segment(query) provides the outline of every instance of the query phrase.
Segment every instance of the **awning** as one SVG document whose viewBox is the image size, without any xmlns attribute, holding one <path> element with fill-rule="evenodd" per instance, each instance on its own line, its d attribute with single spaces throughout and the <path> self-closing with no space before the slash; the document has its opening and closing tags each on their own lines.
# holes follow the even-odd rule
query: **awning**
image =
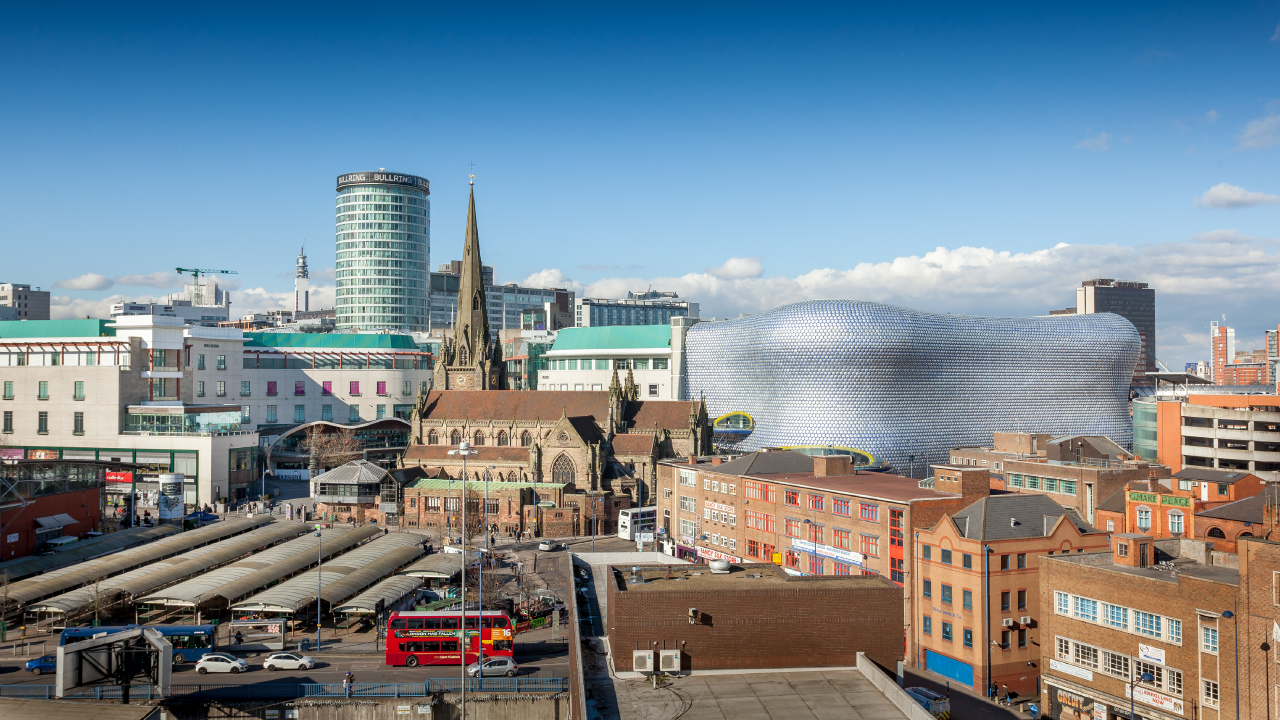
<svg viewBox="0 0 1280 720">
<path fill-rule="evenodd" d="M 60 513 L 53 516 L 49 516 L 37 518 L 36 521 L 42 530 L 58 529 L 67 525 L 76 524 L 80 522 L 74 519 L 67 514 Z"/>
</svg>

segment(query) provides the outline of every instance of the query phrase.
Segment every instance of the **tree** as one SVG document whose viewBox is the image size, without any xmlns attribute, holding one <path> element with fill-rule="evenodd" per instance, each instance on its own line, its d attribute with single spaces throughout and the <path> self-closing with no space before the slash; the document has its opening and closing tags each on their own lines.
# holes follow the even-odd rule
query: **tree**
<svg viewBox="0 0 1280 720">
<path fill-rule="evenodd" d="M 343 464 L 361 455 L 362 451 L 353 431 L 348 429 L 337 432 L 325 432 L 323 428 L 312 428 L 307 434 L 301 444 L 310 454 L 310 465 L 315 475 L 317 470 L 326 470 Z"/>
<path fill-rule="evenodd" d="M 7 619 L 9 611 L 10 589 L 9 571 L 4 571 L 0 576 L 0 623 L 2 623 L 3 632 L 0 632 L 0 641 L 7 640 L 7 632 L 8 628 Z"/>
<path fill-rule="evenodd" d="M 93 614 L 93 623 L 95 627 L 100 624 L 101 616 L 105 610 L 109 609 L 112 604 L 111 598 L 115 593 L 104 592 L 100 584 L 106 579 L 105 576 L 97 575 L 93 580 L 90 586 L 91 601 L 90 602 L 90 608 Z"/>
</svg>

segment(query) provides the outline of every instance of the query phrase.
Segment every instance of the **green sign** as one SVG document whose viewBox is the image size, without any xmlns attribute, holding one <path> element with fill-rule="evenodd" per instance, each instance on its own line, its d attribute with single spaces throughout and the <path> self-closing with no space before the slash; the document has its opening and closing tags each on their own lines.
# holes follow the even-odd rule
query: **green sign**
<svg viewBox="0 0 1280 720">
<path fill-rule="evenodd" d="M 1158 496 L 1154 494 L 1131 492 L 1130 495 L 1130 499 L 1137 502 L 1141 502 L 1158 503 Z"/>
<path fill-rule="evenodd" d="M 1161 495 L 1161 503 L 1165 505 L 1171 505 L 1185 507 L 1190 507 L 1190 498 L 1185 497 L 1166 495 Z"/>
</svg>

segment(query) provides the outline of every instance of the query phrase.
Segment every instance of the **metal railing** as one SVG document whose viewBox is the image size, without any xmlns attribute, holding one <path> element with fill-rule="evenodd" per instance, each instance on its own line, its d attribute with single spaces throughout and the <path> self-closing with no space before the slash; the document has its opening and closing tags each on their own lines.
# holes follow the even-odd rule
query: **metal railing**
<svg viewBox="0 0 1280 720">
<path fill-rule="evenodd" d="M 201 698 L 284 699 L 311 697 L 423 697 L 440 692 L 460 692 L 461 678 L 439 678 L 416 683 L 377 683 L 355 684 L 349 688 L 341 683 L 323 684 L 262 683 L 258 684 L 173 684 L 168 697 L 197 696 Z M 568 691 L 568 677 L 497 677 L 493 678 L 468 678 L 466 688 L 468 692 L 534 693 L 558 693 Z M 2 685 L 0 689 L 0 697 L 39 699 L 55 699 L 56 691 L 54 685 Z M 87 699 L 108 700 L 121 698 L 122 688 L 115 685 L 79 688 L 65 695 L 69 699 Z M 149 699 L 162 697 L 153 685 L 135 685 L 130 688 L 130 699 Z"/>
<path fill-rule="evenodd" d="M 37 641 L 13 641 L 12 645 L 6 646 L 0 645 L 0 655 L 16 656 L 42 656 L 46 654 L 46 640 L 41 640 Z M 32 652 L 33 648 L 38 648 L 38 652 Z"/>
</svg>

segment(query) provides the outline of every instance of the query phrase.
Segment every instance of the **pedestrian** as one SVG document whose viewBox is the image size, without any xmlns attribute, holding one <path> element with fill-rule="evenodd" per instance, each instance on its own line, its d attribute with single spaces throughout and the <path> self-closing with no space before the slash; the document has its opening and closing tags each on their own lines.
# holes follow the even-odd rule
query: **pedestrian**
<svg viewBox="0 0 1280 720">
<path fill-rule="evenodd" d="M 354 681 L 354 677 L 351 671 L 348 671 L 344 677 L 343 681 L 345 694 L 347 697 L 351 697 L 352 687 Z"/>
<path fill-rule="evenodd" d="M 991 681 L 988 690 L 988 697 L 993 701 L 997 699 L 999 689 L 997 685 L 994 681 Z"/>
<path fill-rule="evenodd" d="M 1002 685 L 1004 694 L 1003 704 L 1007 705 L 1010 704 L 1010 697 L 1008 688 L 1007 683 Z"/>
<path fill-rule="evenodd" d="M 235 644 L 242 644 L 243 636 L 241 632 L 237 631 L 235 635 Z"/>
</svg>

